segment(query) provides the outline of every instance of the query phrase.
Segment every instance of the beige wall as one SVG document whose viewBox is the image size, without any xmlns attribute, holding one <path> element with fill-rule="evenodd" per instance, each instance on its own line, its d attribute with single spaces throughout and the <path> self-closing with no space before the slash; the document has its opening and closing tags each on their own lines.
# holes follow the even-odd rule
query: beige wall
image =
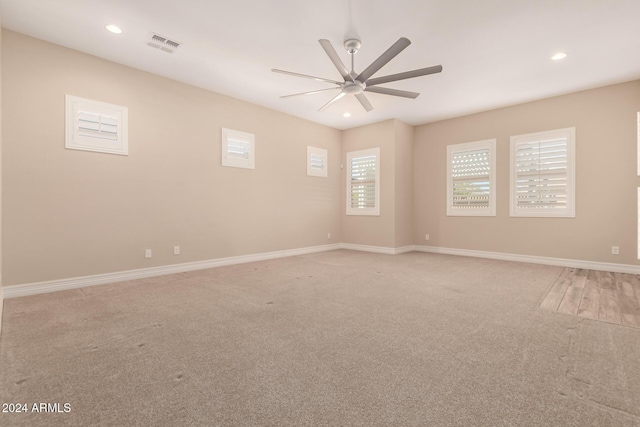
<svg viewBox="0 0 640 427">
<path fill-rule="evenodd" d="M 395 248 L 413 245 L 413 228 L 414 224 L 413 211 L 413 159 L 414 137 L 414 127 L 395 119 L 395 171 L 394 194 L 395 222 L 395 235 L 394 246 Z"/>
<path fill-rule="evenodd" d="M 3 296 L 3 290 L 2 263 L 2 225 L 3 221 L 2 214 L 2 174 L 3 176 L 2 166 L 2 102 L 0 102 L 0 333 L 2 329 Z M 2 31 L 0 31 L 0 100 L 2 100 L 1 84 L 2 66 L 1 62 L 2 54 Z M 1 26 L 2 19 L 0 15 L 0 28 Z"/>
<path fill-rule="evenodd" d="M 3 256 L 4 285 L 27 283 L 239 255 L 314 246 L 341 241 L 341 131 L 127 67 L 9 31 L 2 32 L 3 136 L 4 213 Z M 65 93 L 129 107 L 129 156 L 120 156 L 64 149 L 64 99 Z M 220 166 L 221 127 L 253 133 L 256 138 L 256 170 L 246 170 Z M 325 179 L 306 176 L 306 145 L 329 149 L 329 177 Z M 172 255 L 173 245 L 181 245 L 182 255 Z M 144 249 L 153 249 L 153 259 L 144 259 Z"/>
<path fill-rule="evenodd" d="M 637 140 L 636 115 L 640 108 L 640 80 L 557 97 L 416 127 L 414 169 L 415 243 L 436 246 L 637 265 L 637 201 L 636 150 Z M 566 127 L 576 127 L 576 218 L 509 218 L 509 136 Z M 497 137 L 497 217 L 447 217 L 445 201 L 446 183 L 446 145 L 481 140 Z M 612 245 L 620 246 L 620 255 L 611 255 Z M 425 242 L 424 233 L 430 233 L 431 241 Z"/>
<path fill-rule="evenodd" d="M 344 243 L 388 247 L 394 247 L 395 243 L 394 231 L 395 227 L 395 206 L 394 202 L 395 184 L 395 120 L 389 120 L 369 125 L 342 131 L 342 161 L 346 162 L 346 153 L 361 150 L 380 147 L 380 216 L 346 215 L 346 163 L 342 171 L 342 228 L 342 235 Z"/>
<path fill-rule="evenodd" d="M 2 182 L 2 282 L 6 285 L 18 284 L 341 242 L 395 248 L 415 244 L 618 263 L 636 264 L 637 230 L 636 197 L 636 112 L 640 110 L 640 81 L 606 87 L 415 127 L 393 119 L 343 132 L 5 30 L 1 38 L 2 71 L 1 162 Z M 577 140 L 577 214 L 575 219 L 509 218 L 509 135 L 576 126 Z M 474 141 L 497 137 L 497 217 L 449 217 L 445 216 L 446 145 Z M 129 157 L 64 149 L 64 94 L 70 94 L 129 107 Z M 346 216 L 345 169 L 341 169 L 347 152 L 377 147 L 381 150 L 381 216 Z M 256 170 L 248 170 L 220 167 L 220 130 L 222 126 L 256 134 Z M 306 176 L 306 145 L 329 150 L 329 177 L 325 179 Z M 174 244 L 182 247 L 182 256 L 171 255 Z M 611 245 L 620 246 L 621 255 L 610 255 Z M 153 249 L 153 259 L 144 259 L 144 249 Z"/>
<path fill-rule="evenodd" d="M 345 243 L 396 248 L 413 244 L 413 127 L 397 120 L 389 120 L 343 131 L 342 137 L 344 162 L 348 152 L 380 147 L 380 216 L 368 216 L 346 215 L 346 180 L 342 188 L 343 208 L 343 238 Z M 342 175 L 346 179 L 346 165 Z"/>
</svg>

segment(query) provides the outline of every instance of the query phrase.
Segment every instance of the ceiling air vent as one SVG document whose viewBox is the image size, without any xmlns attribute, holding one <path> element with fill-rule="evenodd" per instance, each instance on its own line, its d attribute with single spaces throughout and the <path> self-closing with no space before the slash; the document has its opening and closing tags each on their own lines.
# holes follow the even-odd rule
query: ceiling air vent
<svg viewBox="0 0 640 427">
<path fill-rule="evenodd" d="M 161 50 L 168 53 L 173 53 L 181 44 L 181 43 L 174 41 L 160 35 L 154 33 L 150 33 L 150 38 L 147 43 L 148 46 Z"/>
</svg>

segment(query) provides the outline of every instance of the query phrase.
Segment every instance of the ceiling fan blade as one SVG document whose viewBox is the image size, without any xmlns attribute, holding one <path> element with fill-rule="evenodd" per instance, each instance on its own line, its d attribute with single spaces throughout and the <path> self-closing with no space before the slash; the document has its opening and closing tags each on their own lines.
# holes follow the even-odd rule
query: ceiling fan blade
<svg viewBox="0 0 640 427">
<path fill-rule="evenodd" d="M 352 80 L 352 79 L 348 70 L 339 57 L 329 40 L 325 39 L 320 39 L 319 42 L 345 81 L 349 79 Z"/>
<path fill-rule="evenodd" d="M 367 86 L 364 91 L 370 92 L 389 95 L 398 96 L 402 97 L 415 99 L 420 93 L 399 90 L 374 86 L 372 87 Z"/>
<path fill-rule="evenodd" d="M 345 92 L 341 92 L 333 98 L 318 110 L 318 111 L 322 111 L 341 98 L 345 95 Z"/>
<path fill-rule="evenodd" d="M 334 80 L 326 79 L 318 77 L 302 74 L 286 71 L 277 69 L 273 69 L 270 71 L 274 72 L 293 76 L 311 79 L 319 81 L 331 83 L 339 85 L 343 85 L 343 82 L 339 82 Z"/>
<path fill-rule="evenodd" d="M 402 37 L 397 41 L 386 51 L 371 64 L 358 76 L 356 80 L 363 82 L 367 80 L 374 74 L 403 50 L 411 44 L 410 40 L 406 38 Z"/>
<path fill-rule="evenodd" d="M 400 73 L 377 78 L 373 78 L 366 81 L 366 86 L 372 86 L 385 83 L 401 80 L 408 79 L 431 74 L 440 73 L 442 70 L 442 65 L 437 65 L 439 66 L 434 66 Z"/>
<path fill-rule="evenodd" d="M 292 94 L 283 96 L 280 96 L 280 98 L 285 98 L 302 95 L 307 95 L 314 94 L 326 91 L 339 89 L 339 87 L 334 87 L 330 88 L 312 91 L 301 93 Z"/>
<path fill-rule="evenodd" d="M 372 105 L 363 93 L 360 93 L 355 95 L 355 96 L 367 112 L 368 112 L 374 109 Z"/>
</svg>

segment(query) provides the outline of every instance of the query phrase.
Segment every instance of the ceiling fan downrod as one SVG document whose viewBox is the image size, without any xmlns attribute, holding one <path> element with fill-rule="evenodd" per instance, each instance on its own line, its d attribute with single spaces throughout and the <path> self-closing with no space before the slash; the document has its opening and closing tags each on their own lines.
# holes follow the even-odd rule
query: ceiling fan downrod
<svg viewBox="0 0 640 427">
<path fill-rule="evenodd" d="M 354 55 L 357 53 L 361 46 L 361 41 L 355 38 L 351 38 L 344 41 L 344 47 L 351 56 L 351 73 L 352 78 L 355 78 L 354 63 Z"/>
</svg>

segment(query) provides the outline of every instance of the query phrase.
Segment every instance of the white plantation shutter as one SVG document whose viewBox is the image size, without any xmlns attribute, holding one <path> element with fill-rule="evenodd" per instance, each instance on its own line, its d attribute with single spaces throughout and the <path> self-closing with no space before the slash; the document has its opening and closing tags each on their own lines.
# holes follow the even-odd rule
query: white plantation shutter
<svg viewBox="0 0 640 427">
<path fill-rule="evenodd" d="M 328 177 L 327 173 L 328 169 L 327 165 L 328 159 L 328 153 L 326 149 L 317 148 L 315 147 L 307 146 L 307 175 L 311 176 L 324 177 Z"/>
<path fill-rule="evenodd" d="M 453 186 L 452 203 L 454 207 L 464 208 L 485 207 L 489 206 L 490 193 L 489 176 L 490 172 L 489 161 L 489 149 L 482 149 L 478 150 L 468 151 L 454 154 L 452 160 L 452 172 Z"/>
<path fill-rule="evenodd" d="M 575 216 L 574 201 L 574 161 L 575 133 L 574 128 L 512 137 L 511 142 L 512 169 L 511 186 L 512 191 L 511 210 L 512 216 Z"/>
<path fill-rule="evenodd" d="M 76 124 L 79 136 L 103 139 L 111 141 L 117 141 L 118 137 L 118 118 L 114 116 L 86 111 L 80 110 L 76 116 L 77 120 Z"/>
<path fill-rule="evenodd" d="M 251 146 L 249 142 L 234 138 L 230 137 L 227 141 L 227 156 L 235 158 L 248 160 L 250 155 Z"/>
<path fill-rule="evenodd" d="M 516 203 L 518 208 L 541 207 L 552 209 L 566 209 L 567 199 L 567 142 L 566 138 L 517 144 L 515 165 L 516 169 Z"/>
<path fill-rule="evenodd" d="M 128 155 L 127 127 L 127 119 L 128 109 L 125 107 L 73 96 L 65 95 L 66 111 L 66 136 L 65 147 L 71 149 Z"/>
<path fill-rule="evenodd" d="M 222 132 L 221 157 L 223 166 L 251 169 L 255 169 L 255 136 L 249 133 L 228 129 L 222 128 Z"/>
<path fill-rule="evenodd" d="M 351 208 L 374 208 L 376 203 L 375 191 L 376 185 L 376 156 L 363 156 L 361 157 L 352 158 L 350 163 L 351 169 Z"/>
<path fill-rule="evenodd" d="M 326 165 L 325 164 L 325 160 L 324 156 L 321 156 L 316 154 L 312 154 L 310 157 L 310 167 L 315 170 L 324 170 Z"/>
<path fill-rule="evenodd" d="M 447 215 L 466 215 L 470 216 L 495 215 L 495 139 L 475 142 L 451 145 L 447 147 L 448 164 L 447 169 L 448 174 L 447 179 L 448 195 Z"/>
<path fill-rule="evenodd" d="M 347 153 L 348 174 L 347 175 L 347 215 L 379 215 L 379 148 L 375 149 L 365 150 Z"/>
</svg>

